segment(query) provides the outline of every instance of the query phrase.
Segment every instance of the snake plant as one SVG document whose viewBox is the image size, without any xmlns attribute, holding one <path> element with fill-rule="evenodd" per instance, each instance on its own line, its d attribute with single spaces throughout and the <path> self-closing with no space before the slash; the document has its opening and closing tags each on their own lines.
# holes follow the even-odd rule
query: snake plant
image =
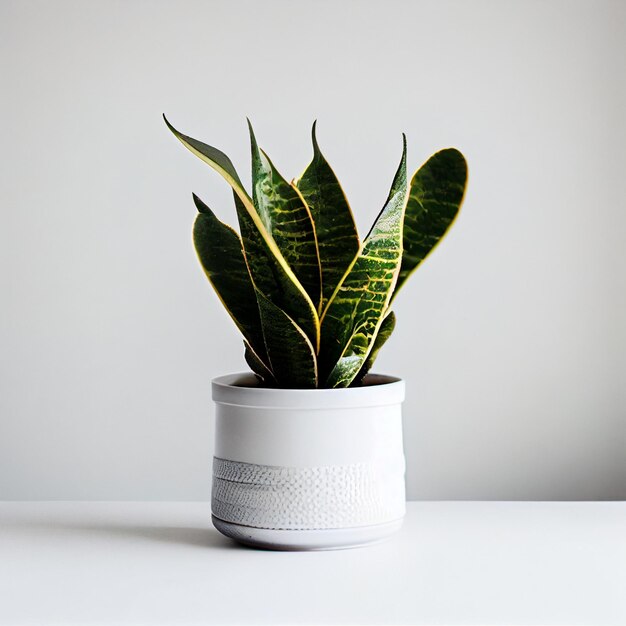
<svg viewBox="0 0 626 626">
<path fill-rule="evenodd" d="M 464 194 L 467 176 L 466 160 L 458 150 L 450 148 L 435 153 L 407 180 L 406 139 L 403 134 L 402 156 L 385 204 L 365 239 L 360 241 L 349 204 L 337 178 L 318 146 L 315 123 L 312 130 L 313 160 L 298 178 L 289 183 L 277 170 L 265 152 L 259 148 L 252 127 L 248 121 L 252 155 L 252 194 L 245 189 L 231 161 L 222 151 L 177 131 L 164 116 L 167 126 L 184 146 L 218 172 L 232 188 L 240 233 L 219 220 L 213 211 L 194 194 L 193 198 L 198 211 L 193 231 L 194 244 L 203 270 L 244 338 L 246 361 L 263 385 L 284 388 L 334 388 L 360 385 L 397 321 L 390 307 L 400 288 L 446 233 L 458 213 Z"/>
</svg>

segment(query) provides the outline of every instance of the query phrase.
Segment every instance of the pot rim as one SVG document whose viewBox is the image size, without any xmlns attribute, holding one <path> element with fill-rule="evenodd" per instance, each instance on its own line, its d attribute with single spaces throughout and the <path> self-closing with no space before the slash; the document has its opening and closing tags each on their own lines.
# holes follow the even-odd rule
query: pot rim
<svg viewBox="0 0 626 626">
<path fill-rule="evenodd" d="M 364 385 L 359 387 L 332 389 L 299 389 L 267 388 L 254 386 L 257 380 L 252 372 L 238 372 L 217 377 L 212 380 L 212 398 L 217 403 L 252 408 L 299 409 L 312 409 L 351 408 L 394 405 L 402 403 L 405 397 L 405 380 L 392 376 L 373 373 L 366 376 Z"/>
</svg>

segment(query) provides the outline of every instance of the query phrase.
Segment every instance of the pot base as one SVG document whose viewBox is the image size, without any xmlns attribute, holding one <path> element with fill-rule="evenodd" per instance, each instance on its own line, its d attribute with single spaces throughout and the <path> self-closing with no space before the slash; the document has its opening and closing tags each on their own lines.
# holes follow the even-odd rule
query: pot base
<svg viewBox="0 0 626 626">
<path fill-rule="evenodd" d="M 214 526 L 220 533 L 242 544 L 252 547 L 271 550 L 294 551 L 312 551 L 354 548 L 384 541 L 401 528 L 403 520 L 399 519 L 386 523 L 367 526 L 337 529 L 299 530 L 281 530 L 256 528 L 223 521 L 213 515 L 212 520 Z"/>
</svg>

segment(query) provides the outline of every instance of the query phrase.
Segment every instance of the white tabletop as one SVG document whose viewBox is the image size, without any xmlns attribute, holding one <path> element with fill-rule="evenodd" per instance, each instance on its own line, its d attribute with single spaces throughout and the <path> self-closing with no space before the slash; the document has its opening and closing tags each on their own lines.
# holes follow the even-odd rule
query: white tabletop
<svg viewBox="0 0 626 626">
<path fill-rule="evenodd" d="M 210 527 L 208 503 L 46 503 L 0 503 L 0 624 L 168 624 L 471 624 L 492 625 L 584 624 L 596 626 L 626 624 L 626 503 L 500 503 L 470 502 L 410 503 L 403 531 L 386 543 L 354 550 L 308 553 L 279 553 L 240 548 Z"/>
</svg>

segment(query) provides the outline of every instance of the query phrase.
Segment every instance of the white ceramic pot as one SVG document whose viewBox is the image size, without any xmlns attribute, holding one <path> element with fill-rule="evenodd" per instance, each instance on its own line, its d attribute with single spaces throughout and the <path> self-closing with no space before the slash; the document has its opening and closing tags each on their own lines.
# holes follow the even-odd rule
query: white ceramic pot
<svg viewBox="0 0 626 626">
<path fill-rule="evenodd" d="M 234 374 L 217 378 L 212 383 L 213 398 L 216 404 L 216 428 L 212 499 L 213 523 L 220 532 L 240 542 L 264 548 L 306 550 L 352 547 L 382 540 L 400 528 L 405 511 L 404 458 L 402 442 L 401 404 L 404 398 L 404 381 L 386 376 L 368 375 L 363 387 L 342 389 L 302 390 L 259 388 L 252 374 Z"/>
</svg>

